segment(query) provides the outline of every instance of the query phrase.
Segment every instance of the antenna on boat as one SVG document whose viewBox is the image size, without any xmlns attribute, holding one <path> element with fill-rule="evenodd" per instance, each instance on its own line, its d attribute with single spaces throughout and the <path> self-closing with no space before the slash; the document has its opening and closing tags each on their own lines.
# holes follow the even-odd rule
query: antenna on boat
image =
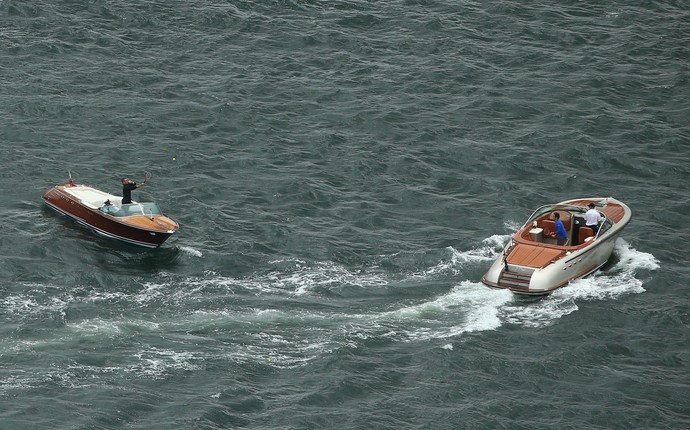
<svg viewBox="0 0 690 430">
<path fill-rule="evenodd" d="M 72 171 L 68 170 L 69 181 L 69 185 L 72 187 L 76 186 L 72 178 L 71 172 Z"/>
</svg>

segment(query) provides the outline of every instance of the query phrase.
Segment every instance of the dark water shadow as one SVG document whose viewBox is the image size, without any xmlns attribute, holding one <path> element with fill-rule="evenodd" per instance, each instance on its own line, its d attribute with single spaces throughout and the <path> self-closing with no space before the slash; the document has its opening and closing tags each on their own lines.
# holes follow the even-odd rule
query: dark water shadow
<svg viewBox="0 0 690 430">
<path fill-rule="evenodd" d="M 517 305 L 530 305 L 544 301 L 550 298 L 551 294 L 537 295 L 527 295 L 513 294 L 513 303 Z M 562 288 L 568 288 L 567 287 Z"/>
</svg>

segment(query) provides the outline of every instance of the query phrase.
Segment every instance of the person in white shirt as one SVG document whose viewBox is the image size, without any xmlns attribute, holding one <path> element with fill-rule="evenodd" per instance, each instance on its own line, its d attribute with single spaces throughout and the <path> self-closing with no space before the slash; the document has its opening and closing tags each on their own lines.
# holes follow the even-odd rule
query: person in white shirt
<svg viewBox="0 0 690 430">
<path fill-rule="evenodd" d="M 586 226 L 592 229 L 595 235 L 599 228 L 599 223 L 605 219 L 600 212 L 595 209 L 595 203 L 589 203 L 588 206 L 590 208 L 585 214 L 585 222 Z"/>
</svg>

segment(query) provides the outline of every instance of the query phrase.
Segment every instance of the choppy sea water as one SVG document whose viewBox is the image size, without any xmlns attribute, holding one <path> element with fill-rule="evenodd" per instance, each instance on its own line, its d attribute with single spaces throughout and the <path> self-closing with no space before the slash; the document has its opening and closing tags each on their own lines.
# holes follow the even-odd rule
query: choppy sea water
<svg viewBox="0 0 690 430">
<path fill-rule="evenodd" d="M 687 237 L 684 219 L 690 212 L 689 44 L 690 8 L 684 2 L 449 2 L 445 1 L 347 2 L 0 2 L 1 70 L 0 184 L 5 225 L 0 242 L 0 428 L 201 428 L 506 428 L 510 429 L 595 428 L 690 428 Z M 516 229 L 538 205 L 589 196 L 614 196 L 633 208 L 633 220 L 618 240 L 611 261 L 600 271 L 542 299 L 524 299 L 486 288 L 478 281 Z M 159 250 L 144 250 L 100 238 L 44 207 L 40 194 L 68 177 L 116 194 L 122 175 L 139 181 L 147 170 L 154 178 L 134 198 L 157 201 L 182 229 Z"/>
</svg>

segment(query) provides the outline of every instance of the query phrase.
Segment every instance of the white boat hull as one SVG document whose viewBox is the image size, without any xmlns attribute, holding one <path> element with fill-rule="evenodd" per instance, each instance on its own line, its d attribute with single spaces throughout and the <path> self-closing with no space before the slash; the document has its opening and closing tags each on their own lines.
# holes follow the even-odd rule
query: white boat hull
<svg viewBox="0 0 690 430">
<path fill-rule="evenodd" d="M 527 231 L 532 228 L 532 223 L 546 218 L 532 216 L 506 246 L 501 254 L 482 278 L 482 282 L 489 287 L 508 289 L 518 294 L 533 295 L 543 295 L 566 285 L 572 280 L 584 277 L 594 272 L 606 263 L 612 255 L 616 239 L 625 225 L 629 222 L 631 215 L 629 208 L 616 200 L 610 199 L 583 199 L 575 202 L 585 202 L 590 201 L 605 202 L 602 211 L 612 207 L 608 212 L 612 215 L 607 230 L 576 245 L 561 246 L 551 243 L 544 243 L 528 239 Z M 574 200 L 553 205 L 554 211 L 569 211 L 574 215 L 578 215 L 585 210 L 572 206 Z M 546 215 L 551 207 L 544 207 Z M 572 234 L 574 226 L 569 226 Z"/>
</svg>

